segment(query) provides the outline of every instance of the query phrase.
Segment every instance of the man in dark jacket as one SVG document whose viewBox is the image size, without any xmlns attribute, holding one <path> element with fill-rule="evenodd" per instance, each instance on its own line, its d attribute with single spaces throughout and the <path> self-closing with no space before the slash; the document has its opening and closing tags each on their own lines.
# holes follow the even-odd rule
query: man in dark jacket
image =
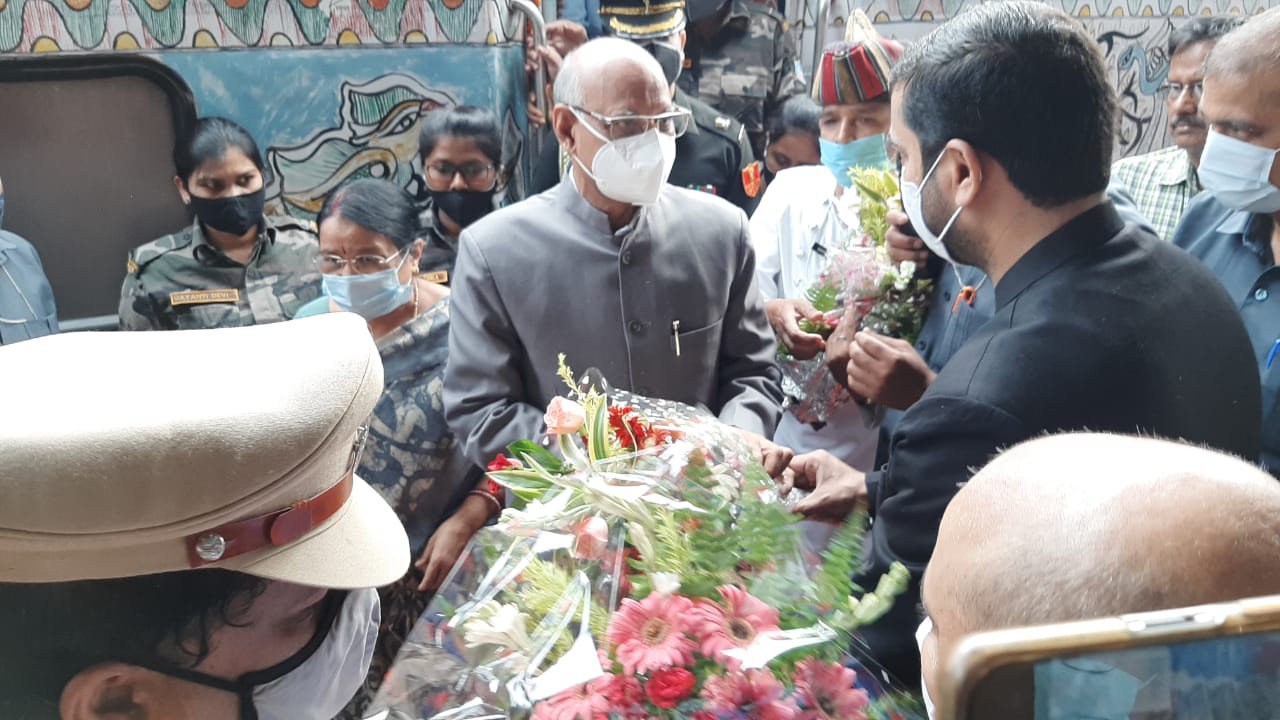
<svg viewBox="0 0 1280 720">
<path fill-rule="evenodd" d="M 1115 102 L 1098 46 L 1078 22 L 1040 3 L 1016 1 L 979 6 L 942 26 L 909 51 L 894 71 L 889 153 L 901 167 L 904 206 L 915 230 L 935 254 L 984 270 L 995 287 L 995 317 L 968 340 L 901 420 L 890 442 L 888 462 L 880 471 L 862 475 L 819 453 L 795 459 L 790 482 L 815 491 L 795 507 L 805 514 L 842 518 L 860 501 L 874 512 L 873 549 L 867 576 L 876 577 L 895 561 L 905 563 L 917 582 L 932 553 L 942 513 L 959 488 L 1000 449 L 1047 432 L 1087 429 L 1188 440 L 1256 460 L 1259 450 L 1259 379 L 1248 337 L 1234 307 L 1218 282 L 1193 259 L 1144 230 L 1125 225 L 1105 195 L 1112 152 Z M 914 584 L 884 619 L 864 632 L 875 657 L 904 680 L 918 678 L 918 655 L 912 636 L 917 623 L 918 586 Z"/>
</svg>

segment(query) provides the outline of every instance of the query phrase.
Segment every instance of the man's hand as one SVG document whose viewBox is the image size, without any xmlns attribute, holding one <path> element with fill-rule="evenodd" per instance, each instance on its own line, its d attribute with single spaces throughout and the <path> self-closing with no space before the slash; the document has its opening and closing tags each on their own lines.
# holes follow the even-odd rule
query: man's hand
<svg viewBox="0 0 1280 720">
<path fill-rule="evenodd" d="M 813 491 L 809 495 L 795 504 L 792 510 L 809 518 L 842 521 L 860 504 L 866 504 L 867 490 L 864 474 L 855 470 L 825 451 L 817 451 L 795 457 L 781 479 L 782 493 L 785 497 L 793 488 Z"/>
<path fill-rule="evenodd" d="M 826 366 L 840 386 L 848 388 L 848 383 L 847 373 L 851 350 L 852 340 L 856 332 L 859 319 L 859 314 L 856 306 L 851 305 L 838 323 L 826 344 Z"/>
<path fill-rule="evenodd" d="M 758 434 L 744 430 L 739 431 L 754 451 L 756 459 L 761 462 L 770 477 L 777 478 L 785 472 L 795 453 L 791 449 L 778 445 Z"/>
<path fill-rule="evenodd" d="M 546 83 L 543 89 L 544 96 L 547 100 L 549 110 L 551 101 L 553 82 L 563 63 L 563 57 L 557 50 L 551 47 L 538 47 L 529 50 L 526 59 L 526 67 L 531 87 L 536 81 L 536 72 L 539 62 L 546 68 Z M 536 130 L 547 124 L 547 118 L 537 107 L 536 94 L 531 90 L 528 104 L 526 109 L 529 125 Z"/>
<path fill-rule="evenodd" d="M 798 322 L 803 319 L 818 322 L 822 320 L 823 315 L 805 299 L 778 299 L 765 302 L 765 308 L 769 321 L 779 339 L 788 349 L 792 356 L 800 360 L 807 360 L 813 358 L 825 348 L 825 342 L 820 335 L 801 331 Z"/>
<path fill-rule="evenodd" d="M 912 345 L 902 340 L 886 337 L 864 329 L 858 332 L 851 343 L 847 371 L 847 387 L 854 394 L 893 409 L 904 410 L 919 400 L 936 376 Z"/>
<path fill-rule="evenodd" d="M 588 32 L 584 26 L 570 20 L 560 19 L 546 25 L 546 33 L 548 45 L 559 53 L 562 57 L 584 44 L 588 41 Z"/>
<path fill-rule="evenodd" d="M 916 236 L 910 226 L 910 220 L 904 212 L 896 210 L 890 210 L 885 217 L 890 226 L 885 237 L 890 258 L 895 265 L 907 260 L 915 262 L 917 266 L 922 268 L 928 262 L 930 255 L 929 251 L 925 248 L 923 241 Z"/>
<path fill-rule="evenodd" d="M 457 511 L 440 525 L 431 536 L 421 556 L 413 565 L 425 574 L 418 588 L 421 592 L 438 589 L 456 563 L 472 536 L 488 522 L 494 505 L 490 501 L 476 495 L 469 495 Z"/>
</svg>

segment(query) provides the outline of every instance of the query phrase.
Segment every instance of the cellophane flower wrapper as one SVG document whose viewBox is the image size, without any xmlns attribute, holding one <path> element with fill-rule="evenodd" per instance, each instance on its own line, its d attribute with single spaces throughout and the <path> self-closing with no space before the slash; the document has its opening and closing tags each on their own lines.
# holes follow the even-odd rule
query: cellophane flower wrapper
<svg viewBox="0 0 1280 720">
<path fill-rule="evenodd" d="M 557 437 L 565 459 L 562 465 L 522 444 L 512 444 L 524 456 L 510 459 L 490 475 L 527 499 L 477 535 L 406 642 L 365 717 L 391 720 L 688 718 L 698 720 L 761 717 L 787 719 L 915 717 L 909 705 L 852 655 L 854 628 L 884 611 L 905 582 L 905 568 L 886 576 L 876 590 L 855 598 L 850 576 L 860 554 L 861 518 L 838 532 L 827 549 L 813 547 L 740 433 L 698 408 L 616 392 L 604 395 L 593 390 L 580 393 L 586 419 L 581 430 Z M 523 474 L 546 475 L 543 489 Z M 533 464 L 555 472 L 528 471 Z"/>
<path fill-rule="evenodd" d="M 887 267 L 887 257 L 879 257 L 873 247 L 857 245 L 832 250 L 827 268 L 807 294 L 808 299 L 823 312 L 831 329 L 843 318 L 848 307 L 853 304 L 859 311 L 857 321 L 869 310 L 874 296 L 869 294 L 879 287 L 880 280 Z M 785 409 L 803 423 L 814 424 L 827 422 L 833 411 L 853 399 L 827 369 L 825 352 L 807 360 L 799 360 L 780 348 L 778 361 L 782 374 L 782 387 L 785 397 Z"/>
</svg>

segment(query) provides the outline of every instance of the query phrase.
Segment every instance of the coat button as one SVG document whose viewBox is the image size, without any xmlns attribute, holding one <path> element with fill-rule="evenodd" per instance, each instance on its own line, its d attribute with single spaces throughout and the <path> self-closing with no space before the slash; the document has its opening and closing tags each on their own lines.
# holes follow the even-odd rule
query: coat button
<svg viewBox="0 0 1280 720">
<path fill-rule="evenodd" d="M 639 321 L 631 321 L 628 326 L 628 328 L 632 333 L 637 334 L 641 333 L 644 328 L 644 324 Z"/>
<path fill-rule="evenodd" d="M 945 302 L 949 302 L 951 299 L 951 294 L 949 291 L 945 291 L 947 292 L 944 292 L 943 298 Z"/>
<path fill-rule="evenodd" d="M 922 353 L 926 351 L 928 346 L 927 342 L 922 340 L 917 342 L 916 346 L 918 350 Z"/>
<path fill-rule="evenodd" d="M 629 251 L 624 251 L 621 257 L 621 262 L 625 265 L 630 265 L 633 260 L 633 256 L 632 251 L 628 250 Z"/>
<path fill-rule="evenodd" d="M 1263 288 L 1258 288 L 1254 294 L 1255 300 L 1259 302 L 1264 302 L 1268 299 L 1269 295 L 1267 289 Z"/>
</svg>

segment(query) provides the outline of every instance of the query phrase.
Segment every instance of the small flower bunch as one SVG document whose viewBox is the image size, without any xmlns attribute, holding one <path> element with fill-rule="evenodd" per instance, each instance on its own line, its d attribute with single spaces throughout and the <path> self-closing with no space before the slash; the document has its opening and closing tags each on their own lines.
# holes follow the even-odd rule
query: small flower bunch
<svg viewBox="0 0 1280 720">
<path fill-rule="evenodd" d="M 900 192 L 894 172 L 888 169 L 854 168 L 850 173 L 860 196 L 859 215 L 861 227 L 875 250 L 876 262 L 882 270 L 874 281 L 853 287 L 857 296 L 853 301 L 865 308 L 860 325 L 879 334 L 915 343 L 922 328 L 932 289 L 930 280 L 916 277 L 917 265 L 910 260 L 894 265 L 889 257 L 886 238 L 889 227 L 887 216 L 890 209 L 901 209 Z"/>
</svg>

